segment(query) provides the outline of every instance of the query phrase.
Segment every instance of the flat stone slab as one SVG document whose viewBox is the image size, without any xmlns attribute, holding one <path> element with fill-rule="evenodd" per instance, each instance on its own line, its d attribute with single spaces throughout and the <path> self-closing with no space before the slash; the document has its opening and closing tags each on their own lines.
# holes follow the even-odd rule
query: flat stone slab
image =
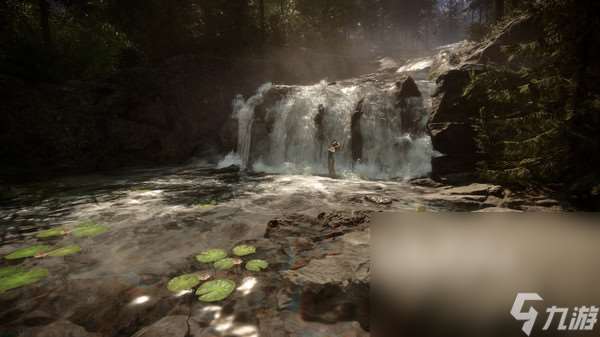
<svg viewBox="0 0 600 337">
<path fill-rule="evenodd" d="M 482 195 L 489 196 L 487 195 L 501 196 L 503 191 L 502 187 L 497 185 L 493 185 L 476 183 L 465 186 L 455 187 L 445 190 L 441 192 L 442 194 L 453 195 Z"/>
</svg>

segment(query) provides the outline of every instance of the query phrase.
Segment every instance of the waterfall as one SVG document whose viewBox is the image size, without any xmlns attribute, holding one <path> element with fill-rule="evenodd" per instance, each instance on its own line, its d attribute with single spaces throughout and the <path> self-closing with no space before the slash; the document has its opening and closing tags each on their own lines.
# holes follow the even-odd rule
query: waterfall
<svg viewBox="0 0 600 337">
<path fill-rule="evenodd" d="M 325 81 L 309 86 L 262 85 L 256 94 L 247 100 L 238 95 L 234 101 L 234 115 L 238 121 L 238 152 L 241 168 L 270 173 L 301 174 L 327 174 L 327 146 L 336 139 L 342 146 L 336 155 L 336 165 L 338 174 L 344 177 L 358 177 L 374 179 L 411 178 L 425 175 L 431 171 L 431 159 L 433 152 L 430 138 L 425 130 L 431 107 L 431 96 L 436 84 L 420 76 L 412 84 L 412 96 L 399 98 L 399 85 L 408 82 L 405 74 L 380 73 L 355 79 L 331 83 Z"/>
<path fill-rule="evenodd" d="M 252 128 L 254 121 L 254 114 L 256 106 L 262 103 L 265 93 L 269 91 L 272 86 L 272 83 L 265 83 L 260 87 L 255 95 L 246 100 L 245 101 L 242 95 L 237 95 L 233 103 L 233 115 L 238 121 L 238 148 L 239 164 L 241 169 L 245 170 L 249 162 L 251 143 Z"/>
</svg>

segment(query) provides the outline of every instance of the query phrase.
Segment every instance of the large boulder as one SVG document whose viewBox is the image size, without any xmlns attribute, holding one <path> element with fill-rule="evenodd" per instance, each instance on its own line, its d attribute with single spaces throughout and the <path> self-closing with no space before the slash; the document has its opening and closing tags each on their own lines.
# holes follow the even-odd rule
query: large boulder
<svg viewBox="0 0 600 337">
<path fill-rule="evenodd" d="M 465 89 L 470 81 L 470 74 L 474 71 L 481 71 L 479 66 L 464 66 L 458 69 L 453 69 L 440 76 L 437 81 L 438 89 L 433 98 L 433 106 L 432 113 L 428 122 L 428 129 L 430 133 L 434 149 L 443 155 L 432 159 L 432 175 L 437 176 L 475 171 L 476 163 L 481 159 L 477 151 L 476 134 L 472 119 L 475 113 L 464 100 L 462 96 Z"/>
</svg>

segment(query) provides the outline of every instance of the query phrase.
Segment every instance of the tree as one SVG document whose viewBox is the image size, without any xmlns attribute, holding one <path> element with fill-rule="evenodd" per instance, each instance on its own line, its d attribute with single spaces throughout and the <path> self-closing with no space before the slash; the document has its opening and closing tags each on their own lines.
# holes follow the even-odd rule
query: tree
<svg viewBox="0 0 600 337">
<path fill-rule="evenodd" d="M 500 21 L 504 15 L 505 7 L 504 0 L 495 0 L 495 17 L 496 21 Z"/>
<path fill-rule="evenodd" d="M 42 39 L 46 48 L 49 50 L 52 48 L 52 42 L 50 26 L 50 8 L 49 3 L 45 0 L 39 0 L 40 20 L 40 25 L 42 32 Z"/>
</svg>

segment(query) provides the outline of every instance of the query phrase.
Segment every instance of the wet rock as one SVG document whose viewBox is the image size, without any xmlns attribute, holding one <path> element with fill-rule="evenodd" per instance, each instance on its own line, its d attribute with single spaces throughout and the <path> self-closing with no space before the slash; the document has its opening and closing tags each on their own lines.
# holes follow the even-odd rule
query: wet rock
<svg viewBox="0 0 600 337">
<path fill-rule="evenodd" d="M 190 337 L 199 336 L 201 329 L 193 321 L 189 320 L 188 316 L 182 315 L 175 316 L 168 316 L 163 318 L 151 325 L 142 329 L 133 335 L 133 337 Z"/>
<path fill-rule="evenodd" d="M 481 209 L 473 212 L 477 213 L 522 213 L 522 211 L 508 208 L 500 207 L 488 207 Z"/>
<path fill-rule="evenodd" d="M 336 255 L 328 256 L 324 258 L 311 260 L 308 265 L 297 270 L 285 272 L 283 274 L 285 278 L 294 284 L 303 286 L 312 285 L 335 285 L 346 286 L 352 283 L 367 283 L 369 279 L 369 251 L 368 240 L 369 236 L 368 232 L 362 232 L 358 233 L 353 233 L 352 238 L 343 238 L 338 242 L 339 247 L 330 247 L 328 251 L 335 251 Z"/>
<path fill-rule="evenodd" d="M 39 327 L 31 328 L 24 329 L 23 333 L 18 336 L 22 337 L 102 337 L 102 335 L 98 333 L 88 332 L 86 329 L 67 320 L 58 320 L 48 325 Z"/>
<path fill-rule="evenodd" d="M 368 195 L 364 197 L 366 199 L 365 200 L 378 205 L 389 205 L 393 203 L 393 201 L 391 198 L 377 195 Z"/>
<path fill-rule="evenodd" d="M 487 196 L 489 195 L 498 196 L 502 196 L 503 192 L 502 186 L 485 184 L 478 183 L 474 183 L 466 186 L 455 187 L 445 190 L 441 193 L 451 195 L 483 195 Z"/>
<path fill-rule="evenodd" d="M 438 89 L 433 98 L 433 110 L 427 125 L 434 149 L 444 155 L 432 159 L 432 176 L 438 176 L 475 171 L 475 164 L 481 159 L 477 153 L 477 147 L 475 139 L 475 130 L 470 117 L 472 112 L 466 106 L 462 95 L 470 80 L 470 73 L 473 69 L 467 66 L 457 69 L 453 69 L 441 75 L 437 80 Z"/>
<path fill-rule="evenodd" d="M 426 202 L 433 205 L 445 208 L 452 211 L 472 211 L 480 209 L 485 207 L 486 196 L 466 195 L 449 195 L 441 193 L 432 193 L 434 194 L 425 195 L 422 199 Z"/>
<path fill-rule="evenodd" d="M 535 203 L 536 206 L 548 207 L 559 206 L 560 204 L 557 200 L 551 199 L 543 199 L 541 200 L 536 200 Z"/>
<path fill-rule="evenodd" d="M 353 165 L 362 160 L 363 152 L 363 139 L 361 127 L 361 119 L 363 115 L 363 107 L 364 99 L 361 99 L 358 103 L 356 109 L 351 118 L 351 145 L 352 161 Z"/>
<path fill-rule="evenodd" d="M 399 90 L 396 96 L 398 100 L 414 97 L 423 97 L 417 86 L 414 80 L 411 76 L 408 76 L 406 80 L 402 82 L 397 82 L 396 85 Z"/>
<path fill-rule="evenodd" d="M 368 227 L 370 211 L 361 211 L 348 214 L 343 212 L 322 213 L 316 218 L 301 214 L 288 215 L 284 217 L 269 221 L 265 237 L 279 242 L 290 237 L 301 237 L 316 242 L 343 235 L 349 232 L 361 230 Z"/>
</svg>

